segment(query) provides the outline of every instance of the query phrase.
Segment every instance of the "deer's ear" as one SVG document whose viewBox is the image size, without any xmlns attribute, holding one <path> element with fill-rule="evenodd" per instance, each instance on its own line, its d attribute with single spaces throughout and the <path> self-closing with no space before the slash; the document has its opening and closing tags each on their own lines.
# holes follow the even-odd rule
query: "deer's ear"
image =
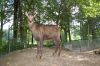
<svg viewBox="0 0 100 66">
<path fill-rule="evenodd" d="M 35 18 L 37 16 L 36 12 L 33 17 Z"/>
<path fill-rule="evenodd" d="M 26 12 L 25 11 L 25 15 L 28 16 L 28 13 Z"/>
</svg>

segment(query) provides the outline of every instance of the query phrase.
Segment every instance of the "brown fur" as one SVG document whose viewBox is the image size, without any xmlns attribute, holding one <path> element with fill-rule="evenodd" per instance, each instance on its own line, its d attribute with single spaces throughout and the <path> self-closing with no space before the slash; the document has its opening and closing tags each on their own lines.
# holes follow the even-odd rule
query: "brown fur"
<svg viewBox="0 0 100 66">
<path fill-rule="evenodd" d="M 32 32 L 34 38 L 38 41 L 37 52 L 37 57 L 38 55 L 41 59 L 42 55 L 42 51 L 43 43 L 44 40 L 53 40 L 56 46 L 55 53 L 54 51 L 53 56 L 59 49 L 58 55 L 60 55 L 61 50 L 60 37 L 60 30 L 58 26 L 56 25 L 44 25 L 35 23 L 33 19 L 34 19 L 35 16 L 31 15 L 33 14 L 26 13 L 26 15 L 28 18 L 28 22 L 30 29 Z"/>
<path fill-rule="evenodd" d="M 35 39 L 37 40 L 42 40 L 40 39 L 46 40 L 52 39 L 50 40 L 59 39 L 60 41 L 60 31 L 57 25 L 41 25 L 36 23 L 32 23 L 35 25 L 32 25 L 31 30 Z M 41 37 L 42 38 L 40 38 L 40 37 Z M 55 39 L 55 37 L 56 37 L 56 38 Z M 36 39 L 36 38 L 37 38 L 38 39 Z"/>
</svg>

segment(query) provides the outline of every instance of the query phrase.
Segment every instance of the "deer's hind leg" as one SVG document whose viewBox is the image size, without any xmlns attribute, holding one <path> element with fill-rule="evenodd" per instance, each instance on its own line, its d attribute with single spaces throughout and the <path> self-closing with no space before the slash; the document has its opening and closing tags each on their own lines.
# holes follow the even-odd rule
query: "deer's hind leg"
<svg viewBox="0 0 100 66">
<path fill-rule="evenodd" d="M 58 48 L 59 52 L 58 50 L 58 56 L 60 56 L 62 48 L 62 46 L 60 42 L 57 44 L 59 45 Z"/>
<path fill-rule="evenodd" d="M 54 52 L 53 53 L 53 57 L 56 53 L 57 55 L 58 49 L 59 48 L 58 41 L 57 40 L 54 40 L 55 48 Z"/>
<path fill-rule="evenodd" d="M 60 41 L 61 40 L 54 40 L 55 46 L 55 50 L 53 54 L 53 55 L 58 54 L 59 57 L 61 52 L 62 47 Z"/>
</svg>

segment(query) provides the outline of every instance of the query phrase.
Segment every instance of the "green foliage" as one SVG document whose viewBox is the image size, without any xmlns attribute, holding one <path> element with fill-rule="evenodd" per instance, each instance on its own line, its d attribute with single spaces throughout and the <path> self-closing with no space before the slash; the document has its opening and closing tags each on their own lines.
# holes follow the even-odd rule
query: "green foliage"
<svg viewBox="0 0 100 66">
<path fill-rule="evenodd" d="M 44 46 L 49 47 L 53 47 L 54 46 L 54 42 L 52 41 L 46 41 L 44 44 Z"/>
<path fill-rule="evenodd" d="M 0 15 L 2 19 L 5 19 L 6 15 L 4 14 L 5 12 L 3 10 L 1 13 L 0 11 Z"/>
<path fill-rule="evenodd" d="M 97 17 L 95 16 L 100 15 L 100 7 L 99 9 L 100 5 L 100 2 L 96 2 L 96 0 L 86 0 L 88 1 L 85 0 L 79 3 L 80 9 L 82 9 L 83 13 L 85 14 L 84 17 Z"/>
</svg>

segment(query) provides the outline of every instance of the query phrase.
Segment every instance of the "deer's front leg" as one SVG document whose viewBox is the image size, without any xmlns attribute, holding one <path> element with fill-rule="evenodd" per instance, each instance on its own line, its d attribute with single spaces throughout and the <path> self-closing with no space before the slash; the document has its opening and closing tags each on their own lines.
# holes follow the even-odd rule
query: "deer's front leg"
<svg viewBox="0 0 100 66">
<path fill-rule="evenodd" d="M 43 41 L 38 41 L 37 48 L 37 56 L 36 57 L 40 59 L 42 58 L 42 54 L 43 46 Z"/>
<path fill-rule="evenodd" d="M 40 49 L 39 45 L 40 43 L 41 42 L 37 41 L 37 53 L 36 57 L 38 58 L 39 57 Z"/>
<path fill-rule="evenodd" d="M 43 50 L 43 41 L 41 39 L 40 44 L 40 60 L 42 58 Z"/>
</svg>

